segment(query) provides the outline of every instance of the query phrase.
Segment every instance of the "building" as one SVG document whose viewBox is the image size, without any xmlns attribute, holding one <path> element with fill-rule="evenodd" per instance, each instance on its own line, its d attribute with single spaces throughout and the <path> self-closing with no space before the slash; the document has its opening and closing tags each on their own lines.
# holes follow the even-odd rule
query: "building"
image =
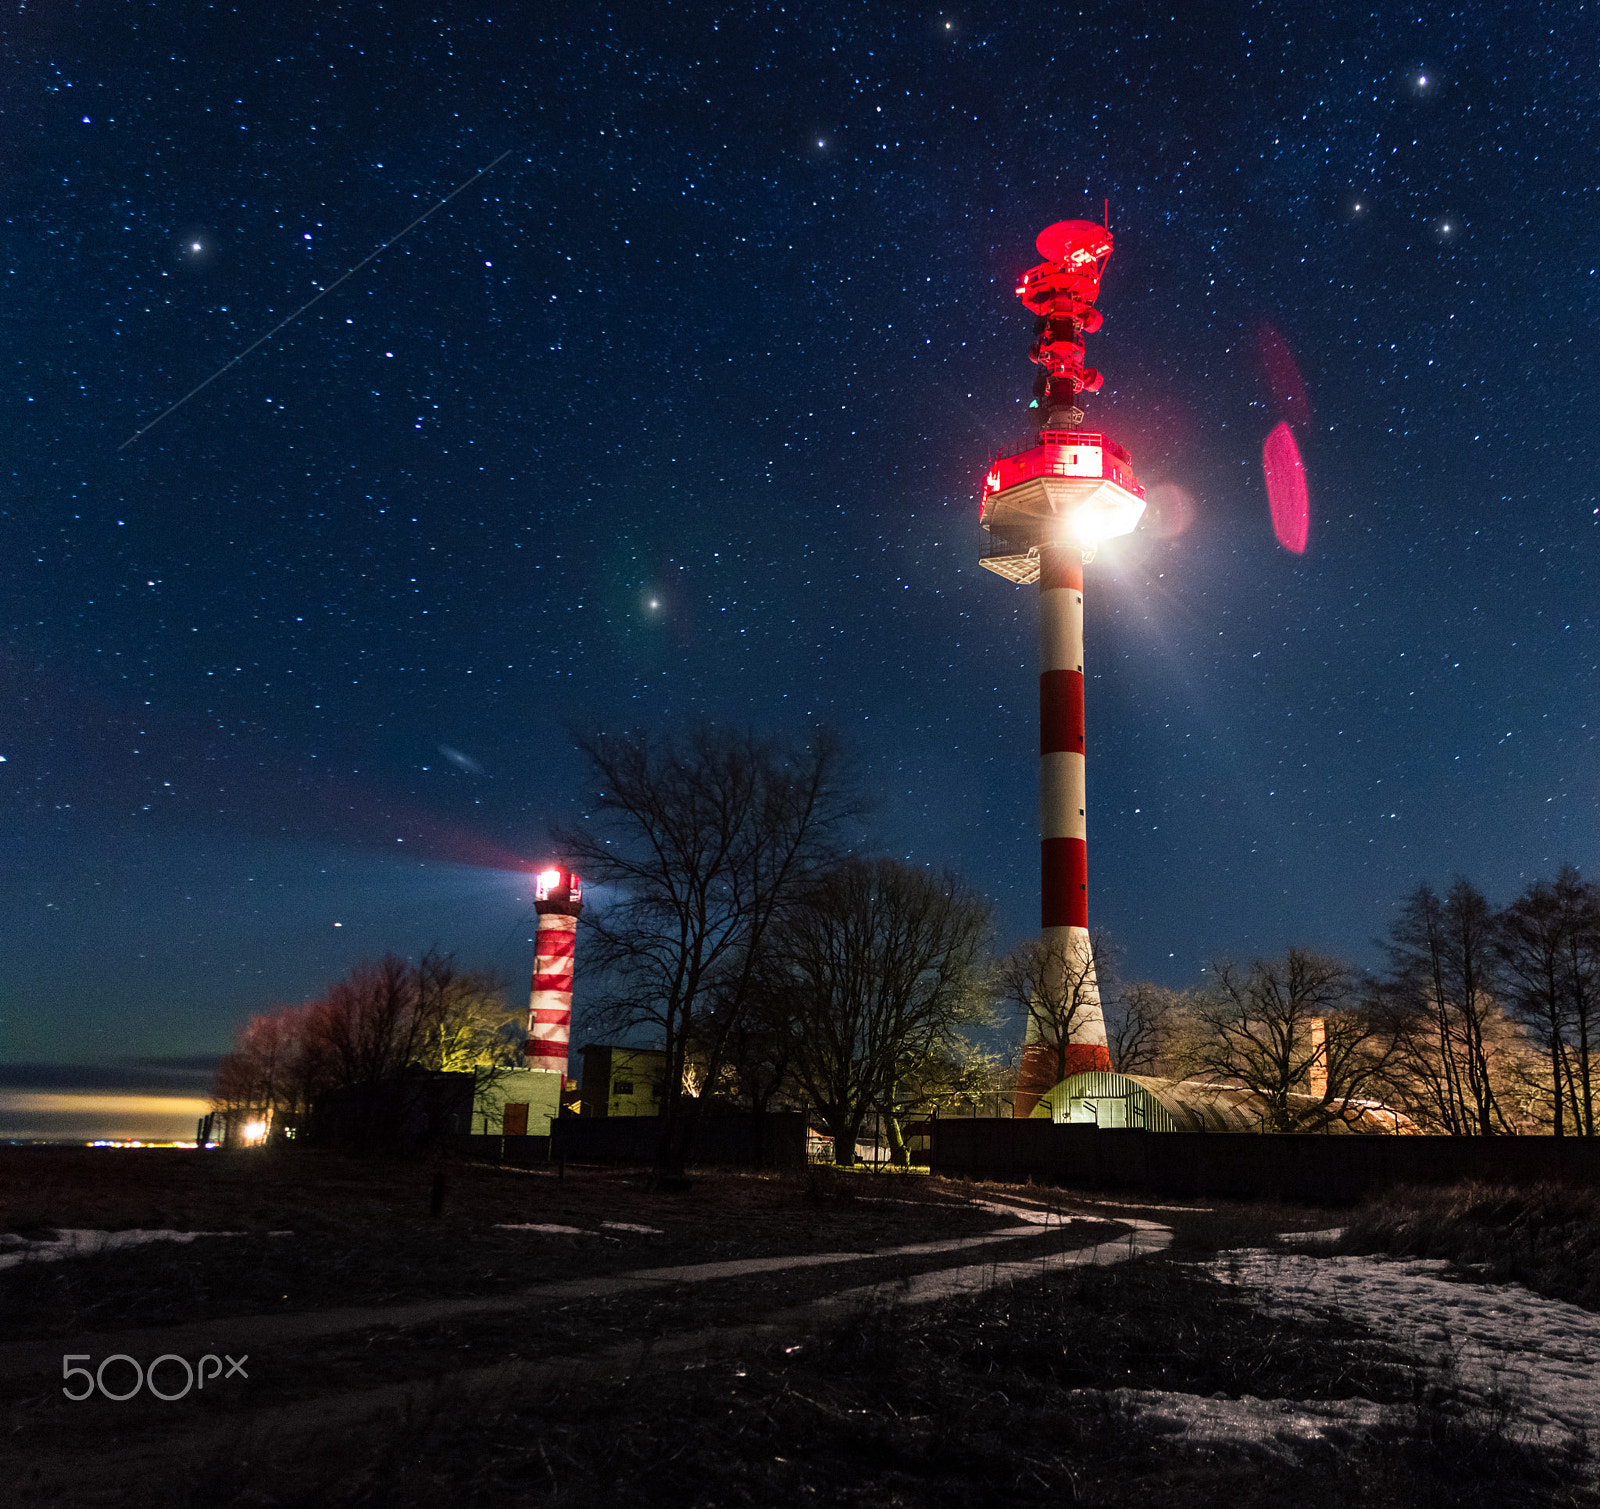
<svg viewBox="0 0 1600 1509">
<path fill-rule="evenodd" d="M 410 1067 L 398 1075 L 363 1084 L 338 1087 L 314 1098 L 304 1138 L 313 1145 L 370 1151 L 389 1151 L 433 1146 L 464 1135 L 472 1130 L 476 1076 L 471 1072 L 439 1072 Z"/>
<path fill-rule="evenodd" d="M 1031 1113 L 1033 1117 L 1110 1129 L 1130 1128 L 1162 1132 L 1259 1132 L 1270 1129 L 1269 1107 L 1264 1097 L 1248 1090 L 1197 1082 L 1087 1071 L 1068 1077 L 1039 1099 Z M 1351 1134 L 1416 1135 L 1418 1128 L 1403 1114 L 1375 1101 L 1350 1101 L 1343 1116 L 1314 1129 L 1334 1135 Z M 1321 1105 L 1320 1097 L 1292 1095 L 1290 1101 L 1309 1112 Z"/>
<path fill-rule="evenodd" d="M 621 1045 L 587 1045 L 582 1050 L 583 1063 L 579 1102 L 581 1115 L 585 1117 L 625 1117 L 656 1116 L 661 1114 L 667 1060 L 664 1050 L 638 1048 Z"/>
<path fill-rule="evenodd" d="M 549 1136 L 551 1122 L 574 1097 L 577 1082 L 546 1070 L 529 1068 L 516 1070 L 502 1069 L 489 1074 L 480 1074 L 474 1106 L 473 1131 L 478 1134 L 512 1136 Z"/>
</svg>

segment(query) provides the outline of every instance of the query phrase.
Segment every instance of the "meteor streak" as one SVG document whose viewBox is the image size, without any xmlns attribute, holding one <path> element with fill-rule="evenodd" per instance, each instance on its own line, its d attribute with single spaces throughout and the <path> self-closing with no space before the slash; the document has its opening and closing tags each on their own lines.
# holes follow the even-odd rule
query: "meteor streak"
<svg viewBox="0 0 1600 1509">
<path fill-rule="evenodd" d="M 472 175 L 403 229 L 383 243 L 334 282 L 321 289 L 316 295 L 235 356 L 148 423 L 139 429 L 118 447 L 119 452 L 126 449 L 193 397 L 303 314 L 323 297 L 334 290 L 391 246 L 429 218 L 466 188 L 491 171 L 515 149 L 507 149 L 488 165 Z"/>
</svg>

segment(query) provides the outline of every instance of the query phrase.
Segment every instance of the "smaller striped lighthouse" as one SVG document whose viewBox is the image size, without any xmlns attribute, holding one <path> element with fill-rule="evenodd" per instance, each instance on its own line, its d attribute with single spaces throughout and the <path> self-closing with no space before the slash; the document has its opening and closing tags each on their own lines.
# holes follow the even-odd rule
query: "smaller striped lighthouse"
<svg viewBox="0 0 1600 1509">
<path fill-rule="evenodd" d="M 525 1054 L 530 1069 L 556 1073 L 565 1081 L 568 1063 L 577 919 L 582 910 L 580 877 L 568 870 L 552 868 L 540 872 L 536 878 L 535 905 L 538 921 Z"/>
</svg>

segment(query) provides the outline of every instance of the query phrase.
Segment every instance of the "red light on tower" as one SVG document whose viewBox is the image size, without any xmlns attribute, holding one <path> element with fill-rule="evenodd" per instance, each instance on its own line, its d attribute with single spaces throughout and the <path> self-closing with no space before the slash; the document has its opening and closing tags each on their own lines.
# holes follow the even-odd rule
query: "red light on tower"
<svg viewBox="0 0 1600 1509">
<path fill-rule="evenodd" d="M 535 878 L 535 909 L 538 918 L 527 1037 L 524 1048 L 529 1068 L 557 1073 L 565 1079 L 568 1060 L 575 953 L 576 921 L 582 909 L 580 877 L 566 869 L 553 867 L 540 871 Z"/>
<path fill-rule="evenodd" d="M 983 480 L 979 519 L 991 538 L 980 564 L 1018 585 L 1038 583 L 1040 598 L 1040 734 L 1041 934 L 1064 970 L 1069 960 L 1087 967 L 1086 1002 L 1068 1045 L 1048 1044 L 1036 1016 L 1030 1014 L 1014 1110 L 1024 1118 L 1053 1087 L 1058 1063 L 1070 1074 L 1111 1068 L 1088 935 L 1083 624 L 1083 571 L 1101 541 L 1133 530 L 1145 509 L 1145 491 L 1133 472 L 1130 454 L 1102 433 L 1083 430 L 1082 394 L 1100 391 L 1102 374 L 1084 364 L 1083 335 L 1100 329 L 1103 317 L 1093 306 L 1113 243 L 1108 227 L 1089 221 L 1061 221 L 1041 231 L 1036 244 L 1045 261 L 1023 274 L 1014 292 L 1037 318 L 1030 358 L 1038 368 L 1030 408 L 1040 424 L 1035 443 L 1016 454 L 994 457 Z"/>
</svg>

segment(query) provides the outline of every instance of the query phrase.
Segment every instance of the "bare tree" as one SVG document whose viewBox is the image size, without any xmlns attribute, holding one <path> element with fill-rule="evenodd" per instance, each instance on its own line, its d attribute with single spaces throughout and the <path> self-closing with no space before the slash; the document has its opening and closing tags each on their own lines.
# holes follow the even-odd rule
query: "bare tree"
<svg viewBox="0 0 1600 1509">
<path fill-rule="evenodd" d="M 411 964 L 390 953 L 379 960 L 357 964 L 346 978 L 335 983 L 322 998 L 309 1004 L 305 1027 L 308 1048 L 324 1062 L 327 1080 L 340 1087 L 373 1086 L 397 1077 L 422 1045 L 424 1031 L 416 1007 L 416 982 Z"/>
<path fill-rule="evenodd" d="M 235 1049 L 220 1062 L 212 1096 L 213 1107 L 232 1113 L 240 1122 L 261 1121 L 279 1130 L 292 1125 L 309 1109 L 310 1099 L 318 1087 L 315 1065 L 310 1062 L 304 1048 L 304 1008 L 285 1006 L 252 1017 L 238 1033 Z"/>
<path fill-rule="evenodd" d="M 1114 982 L 1115 953 L 1104 934 L 1095 933 L 1086 952 L 1069 938 L 1028 939 L 1014 948 L 995 964 L 991 987 L 1004 1006 L 1024 1021 L 1024 1042 L 1040 1044 L 1055 1056 L 1049 1084 L 1056 1084 L 1065 1078 L 1070 1045 L 1084 1024 L 1101 1016 L 1101 992 Z"/>
<path fill-rule="evenodd" d="M 1257 960 L 1245 971 L 1226 961 L 1212 965 L 1214 984 L 1190 1009 L 1201 1034 L 1193 1045 L 1189 1071 L 1249 1090 L 1263 1098 L 1272 1131 L 1316 1130 L 1335 1120 L 1360 1119 L 1351 1103 L 1382 1081 L 1392 1041 L 1371 1005 L 1360 1000 L 1357 974 L 1341 961 L 1293 947 L 1282 960 Z"/>
<path fill-rule="evenodd" d="M 967 1040 L 958 1040 L 917 1064 L 906 1064 L 889 1088 L 889 1098 L 875 1107 L 887 1137 L 891 1162 L 902 1167 L 910 1165 L 910 1149 L 906 1140 L 905 1123 L 910 1119 L 935 1115 L 948 1108 L 977 1103 L 995 1092 L 999 1082 L 999 1067 L 995 1056 Z"/>
<path fill-rule="evenodd" d="M 598 784 L 592 824 L 557 835 L 574 868 L 614 892 L 614 901 L 587 914 L 585 942 L 588 957 L 608 982 L 602 1017 L 621 1030 L 650 1028 L 666 1052 L 661 1155 L 663 1170 L 681 1167 L 696 1105 L 683 1105 L 691 1044 L 699 1049 L 701 1081 L 717 1084 L 732 1033 L 743 1021 L 769 930 L 837 849 L 861 806 L 848 787 L 840 743 L 823 729 L 802 745 L 703 727 L 684 739 L 597 735 L 577 741 Z"/>
<path fill-rule="evenodd" d="M 507 1007 L 496 979 L 485 973 L 460 970 L 451 955 L 432 949 L 413 965 L 393 954 L 360 964 L 316 1000 L 253 1017 L 240 1031 L 237 1049 L 222 1062 L 213 1098 L 218 1107 L 291 1124 L 305 1117 L 317 1097 L 333 1090 L 361 1090 L 402 1081 L 408 1069 L 478 1073 L 479 1086 L 515 1065 L 519 1043 L 515 1016 Z M 369 1096 L 364 1104 L 369 1118 L 380 1102 Z M 378 1128 L 363 1124 L 359 1134 L 370 1137 Z M 405 1106 L 397 1104 L 388 1110 L 404 1115 Z"/>
<path fill-rule="evenodd" d="M 778 1097 L 792 1087 L 791 1067 L 793 1040 L 782 1012 L 781 998 L 771 988 L 752 987 L 745 1006 L 725 1032 L 723 1040 L 723 1067 L 719 1090 L 735 1102 L 757 1113 L 765 1113 Z M 713 1005 L 712 1015 L 719 1014 Z"/>
<path fill-rule="evenodd" d="M 792 1036 L 794 1076 L 817 1107 L 841 1163 L 851 1163 L 864 1119 L 872 1109 L 893 1104 L 896 1084 L 904 1077 L 925 1070 L 941 1055 L 959 1055 L 963 1029 L 986 1020 L 989 1013 L 976 966 L 992 925 L 988 904 L 951 874 L 931 875 L 891 860 L 845 862 L 825 875 L 775 928 L 771 951 L 781 978 Z"/>
<path fill-rule="evenodd" d="M 1123 1074 L 1156 1074 L 1170 1051 L 1175 1016 L 1180 1009 L 1180 998 L 1176 992 L 1147 981 L 1135 981 L 1118 987 L 1105 1003 L 1105 1016 L 1110 1057 L 1114 1070 Z"/>
<path fill-rule="evenodd" d="M 1567 975 L 1572 1003 L 1573 1059 L 1576 1071 L 1573 1091 L 1579 1099 L 1574 1121 L 1581 1119 L 1584 1136 L 1596 1137 L 1595 1114 L 1594 1054 L 1600 1050 L 1600 920 L 1600 890 L 1591 882 L 1581 882 L 1576 869 L 1564 865 L 1557 879 L 1557 887 L 1581 885 L 1583 894 L 1574 904 L 1574 924 L 1567 933 Z"/>
<path fill-rule="evenodd" d="M 1571 865 L 1564 865 L 1554 881 L 1535 881 L 1496 918 L 1495 953 L 1503 965 L 1508 1002 L 1534 1035 L 1547 1056 L 1549 1068 L 1548 1095 L 1555 1137 L 1564 1136 L 1568 1113 L 1577 1135 L 1594 1136 L 1593 1106 L 1590 1091 L 1590 1042 L 1594 992 L 1594 934 L 1600 926 L 1600 898 Z"/>
<path fill-rule="evenodd" d="M 1500 1101 L 1494 1046 L 1499 1015 L 1492 988 L 1495 969 L 1493 913 L 1484 897 L 1464 879 L 1457 879 L 1443 900 L 1425 883 L 1408 898 L 1390 932 L 1388 945 L 1391 967 L 1384 994 L 1397 1010 L 1397 1053 L 1393 1066 L 1396 1085 L 1406 1088 L 1424 1121 L 1458 1135 L 1492 1135 L 1513 1130 Z"/>
</svg>

